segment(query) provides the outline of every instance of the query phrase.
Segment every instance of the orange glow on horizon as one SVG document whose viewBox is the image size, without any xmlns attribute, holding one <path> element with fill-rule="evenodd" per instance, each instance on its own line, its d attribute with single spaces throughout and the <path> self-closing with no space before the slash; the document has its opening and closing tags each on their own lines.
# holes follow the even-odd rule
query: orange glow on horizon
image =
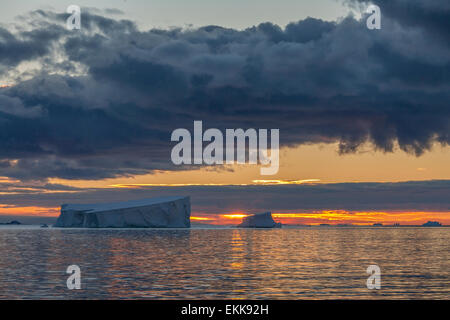
<svg viewBox="0 0 450 320">
<path fill-rule="evenodd" d="M 293 180 L 281 180 L 275 179 L 277 180 L 253 180 L 251 181 L 255 184 L 272 185 L 287 185 L 295 184 L 293 185 L 302 184 L 313 184 L 320 183 L 321 179 L 313 179 Z"/>
<path fill-rule="evenodd" d="M 342 224 L 365 225 L 371 225 L 377 223 L 388 225 L 392 225 L 398 223 L 405 225 L 420 225 L 428 221 L 438 221 L 444 225 L 450 225 L 450 212 L 426 212 L 404 211 L 381 212 L 379 211 L 355 212 L 351 212 L 344 210 L 324 210 L 324 211 L 300 213 L 275 213 L 271 215 L 280 222 L 287 224 L 304 224 L 311 225 L 328 224 L 333 225 Z"/>
<path fill-rule="evenodd" d="M 211 221 L 216 219 L 204 217 L 191 216 L 190 219 L 190 220 L 199 221 Z"/>
<path fill-rule="evenodd" d="M 396 223 L 403 225 L 420 225 L 428 221 L 437 221 L 444 225 L 450 225 L 450 212 L 398 211 L 364 211 L 352 212 L 344 210 L 321 210 L 323 211 L 303 212 L 272 213 L 274 220 L 286 225 L 318 225 L 322 224 L 337 225 L 341 224 L 362 225 L 372 225 L 376 223 L 380 223 L 384 225 L 392 225 Z M 5 218 L 9 216 L 57 217 L 60 215 L 60 207 L 43 207 L 29 206 L 19 207 L 11 205 L 4 205 L 0 204 L 0 217 Z M 241 219 L 250 215 L 240 212 L 225 214 L 200 213 L 198 212 L 190 217 L 190 221 L 205 222 L 216 225 L 235 225 L 239 224 Z"/>
<path fill-rule="evenodd" d="M 37 217 L 35 216 L 44 217 L 58 217 L 60 212 L 60 207 L 36 207 L 34 206 L 20 207 L 4 205 L 0 204 L 0 216 L 4 217 L 9 216 L 30 216 Z"/>
<path fill-rule="evenodd" d="M 223 215 L 220 216 L 227 219 L 240 219 L 244 218 L 248 216 L 247 214 L 225 214 Z"/>
<path fill-rule="evenodd" d="M 241 186 L 264 185 L 272 185 L 309 184 L 313 184 L 320 183 L 320 179 L 289 180 L 280 180 L 277 179 L 273 180 L 252 180 L 251 183 L 138 183 L 120 184 L 116 184 L 108 185 L 108 187 L 117 188 L 131 188 L 154 187 L 172 187 L 195 186 Z"/>
<path fill-rule="evenodd" d="M 209 183 L 149 183 L 147 184 L 116 184 L 110 185 L 107 187 L 116 188 L 125 188 L 136 189 L 144 187 L 174 187 L 195 186 L 226 186 L 230 185 L 237 186 L 247 186 L 251 184 L 231 184 Z"/>
<path fill-rule="evenodd" d="M 384 225 L 392 225 L 396 223 L 403 225 L 420 225 L 429 221 L 438 221 L 444 225 L 450 225 L 450 212 L 425 212 L 403 211 L 382 212 L 378 211 L 356 212 L 351 212 L 344 210 L 325 210 L 321 211 L 288 213 L 272 213 L 274 220 L 286 225 L 317 225 L 324 224 L 337 225 L 341 224 L 362 225 L 372 225 L 376 223 L 380 223 Z M 248 216 L 248 214 L 238 213 L 215 215 L 213 216 L 217 218 L 211 218 L 211 223 L 219 225 L 235 225 L 240 222 L 235 221 Z"/>
</svg>

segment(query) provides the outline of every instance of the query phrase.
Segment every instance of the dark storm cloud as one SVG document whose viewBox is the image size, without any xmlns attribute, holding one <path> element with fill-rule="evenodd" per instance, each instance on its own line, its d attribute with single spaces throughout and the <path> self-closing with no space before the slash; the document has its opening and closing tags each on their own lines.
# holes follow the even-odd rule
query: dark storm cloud
<svg viewBox="0 0 450 320">
<path fill-rule="evenodd" d="M 55 29 L 41 29 L 14 34 L 2 27 L 0 27 L 0 65 L 15 66 L 21 62 L 38 58 L 50 53 L 51 47 L 51 43 L 59 38 L 59 32 L 62 28 L 59 26 L 55 26 Z"/>
<path fill-rule="evenodd" d="M 369 2 L 377 5 L 381 8 L 382 14 L 393 19 L 406 26 L 424 29 L 429 32 L 431 36 L 438 35 L 446 39 L 449 45 L 450 35 L 450 21 L 449 17 L 450 13 L 450 2 L 446 0 L 435 0 L 431 1 L 415 0 L 372 0 Z M 351 0 L 351 1 L 365 4 L 369 1 L 359 0 Z"/>
<path fill-rule="evenodd" d="M 184 30 L 180 29 L 140 31 L 133 22 L 105 17 L 93 11 L 83 11 L 81 31 L 68 31 L 63 26 L 68 15 L 42 11 L 35 12 L 27 19 L 31 30 L 16 32 L 0 29 L 0 69 L 38 58 L 43 68 L 27 77 L 19 77 L 13 87 L 0 89 L 0 159 L 4 159 L 0 175 L 27 180 L 45 179 L 50 177 L 94 179 L 141 174 L 157 170 L 175 170 L 170 161 L 170 133 L 180 127 L 192 129 L 193 120 L 203 120 L 204 127 L 229 128 L 280 128 L 281 145 L 340 142 L 340 152 L 355 152 L 363 143 L 370 142 L 379 150 L 392 152 L 396 142 L 404 151 L 419 155 L 428 150 L 436 141 L 446 146 L 450 141 L 450 110 L 448 103 L 450 96 L 450 49 L 445 35 L 450 17 L 447 4 L 443 3 L 441 10 L 425 1 L 394 1 L 388 5 L 379 0 L 383 17 L 381 30 L 368 30 L 364 19 L 359 21 L 349 17 L 335 23 L 309 18 L 282 28 L 267 22 L 241 31 L 215 26 Z"/>
</svg>

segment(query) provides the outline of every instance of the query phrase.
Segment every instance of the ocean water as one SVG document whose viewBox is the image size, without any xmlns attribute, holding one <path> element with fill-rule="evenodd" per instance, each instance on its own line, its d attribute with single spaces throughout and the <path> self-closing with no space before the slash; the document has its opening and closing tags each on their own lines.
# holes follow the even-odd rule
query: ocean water
<svg viewBox="0 0 450 320">
<path fill-rule="evenodd" d="M 15 227 L 1 227 L 0 232 L 0 298 L 17 299 L 247 299 L 450 299 L 450 228 L 343 228 L 319 227 L 265 230 L 249 229 L 203 229 L 177 230 L 145 229 L 134 230 L 126 229 L 114 230 L 46 229 Z M 67 290 L 67 266 L 76 264 L 81 268 L 81 290 Z M 367 290 L 367 266 L 377 264 L 381 269 L 381 289 Z"/>
</svg>

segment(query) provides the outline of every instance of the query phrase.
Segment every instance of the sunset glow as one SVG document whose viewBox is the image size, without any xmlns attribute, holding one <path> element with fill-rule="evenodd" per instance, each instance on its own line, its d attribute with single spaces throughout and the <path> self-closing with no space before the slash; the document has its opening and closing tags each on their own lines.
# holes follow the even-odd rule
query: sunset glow
<svg viewBox="0 0 450 320">
<path fill-rule="evenodd" d="M 275 185 L 282 185 L 287 184 L 285 185 L 294 184 L 302 184 L 315 183 L 319 183 L 320 181 L 320 179 L 306 179 L 302 180 L 253 180 L 252 182 L 256 184 Z"/>
<path fill-rule="evenodd" d="M 45 217 L 57 217 L 59 214 L 59 208 L 54 208 L 36 207 L 32 206 L 26 207 L 20 207 L 4 205 L 0 205 L 0 216 L 4 216 L 5 218 L 10 215 L 22 216 Z"/>
<path fill-rule="evenodd" d="M 287 224 L 303 224 L 310 225 L 329 224 L 333 225 L 342 224 L 367 225 L 371 225 L 375 223 L 381 223 L 387 225 L 398 223 L 405 225 L 420 225 L 428 221 L 439 221 L 445 225 L 450 225 L 450 212 L 350 212 L 342 210 L 328 210 L 324 211 L 311 213 L 274 213 L 273 217 L 280 222 Z"/>
<path fill-rule="evenodd" d="M 226 215 L 221 215 L 221 217 L 228 219 L 241 219 L 248 216 L 249 215 L 243 214 L 224 214 Z"/>
<path fill-rule="evenodd" d="M 380 223 L 384 225 L 392 225 L 396 223 L 403 225 L 420 225 L 428 221 L 439 221 L 445 225 L 450 225 L 450 212 L 350 212 L 343 210 L 325 210 L 323 211 L 297 213 L 273 213 L 272 216 L 276 221 L 286 225 L 316 225 L 325 224 L 336 225 L 341 224 L 364 225 L 372 225 L 375 223 Z M 247 214 L 235 213 L 237 214 L 225 214 L 217 216 L 206 217 L 206 215 L 201 217 L 191 217 L 192 221 L 208 220 L 210 224 L 223 225 L 234 225 L 239 224 L 242 219 L 248 216 Z"/>
<path fill-rule="evenodd" d="M 190 219 L 192 221 L 210 221 L 215 219 L 205 217 L 201 217 L 191 216 Z"/>
<path fill-rule="evenodd" d="M 278 213 L 272 213 L 273 218 L 277 221 L 285 225 L 317 225 L 324 224 L 337 225 L 341 224 L 364 225 L 372 225 L 375 223 L 380 223 L 384 225 L 391 225 L 398 223 L 402 225 L 420 225 L 428 221 L 439 221 L 444 225 L 450 225 L 450 212 L 429 212 L 397 211 L 351 212 L 343 210 L 322 210 L 324 211 L 304 212 Z M 57 217 L 60 212 L 60 207 L 38 207 L 32 206 L 20 207 L 4 205 L 0 205 L 0 215 L 5 220 L 8 216 L 53 217 Z M 236 225 L 240 223 L 242 219 L 250 214 L 239 213 L 221 214 L 214 214 L 194 213 L 190 218 L 191 222 L 205 223 L 217 225 Z"/>
</svg>

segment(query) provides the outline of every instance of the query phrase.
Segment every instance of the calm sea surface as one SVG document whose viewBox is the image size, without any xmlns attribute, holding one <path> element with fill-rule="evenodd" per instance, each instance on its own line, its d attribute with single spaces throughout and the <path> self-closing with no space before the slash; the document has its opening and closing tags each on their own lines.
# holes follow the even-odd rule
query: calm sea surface
<svg viewBox="0 0 450 320">
<path fill-rule="evenodd" d="M 450 228 L 312 228 L 257 230 L 252 229 L 130 230 L 29 229 L 25 228 L 1 227 L 0 232 L 0 298 L 24 299 L 106 299 L 129 298 L 168 299 L 378 299 L 450 299 Z M 370 290 L 366 288 L 367 266 L 377 264 L 381 269 L 381 290 Z M 74 264 L 81 268 L 81 290 L 67 290 L 67 266 Z"/>
</svg>

